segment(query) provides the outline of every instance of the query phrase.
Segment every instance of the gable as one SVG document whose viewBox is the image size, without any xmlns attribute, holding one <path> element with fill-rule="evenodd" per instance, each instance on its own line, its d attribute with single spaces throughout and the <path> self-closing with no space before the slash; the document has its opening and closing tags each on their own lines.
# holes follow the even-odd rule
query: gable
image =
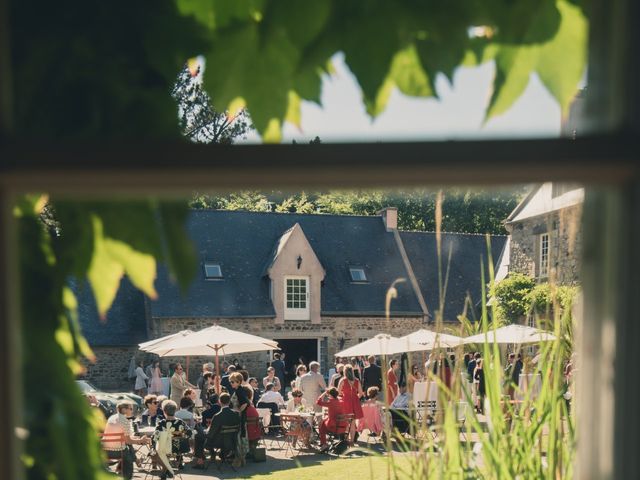
<svg viewBox="0 0 640 480">
<path fill-rule="evenodd" d="M 572 188 L 559 194 L 555 191 L 553 182 L 547 182 L 534 188 L 507 218 L 507 223 L 513 223 L 537 216 L 542 215 L 568 207 L 582 203 L 584 200 L 584 188 Z"/>
</svg>

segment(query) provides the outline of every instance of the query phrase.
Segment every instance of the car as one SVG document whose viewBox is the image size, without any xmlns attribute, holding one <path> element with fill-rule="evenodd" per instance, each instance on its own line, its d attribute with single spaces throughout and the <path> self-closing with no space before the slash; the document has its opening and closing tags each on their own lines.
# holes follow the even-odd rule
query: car
<svg viewBox="0 0 640 480">
<path fill-rule="evenodd" d="M 110 393 L 101 391 L 88 381 L 84 380 L 75 380 L 82 394 L 87 397 L 90 404 L 100 409 L 106 418 L 116 413 L 116 407 L 119 402 L 128 401 L 133 404 L 134 410 L 134 416 L 141 415 L 143 407 L 142 404 L 143 399 L 139 396 L 131 393 L 125 392 Z"/>
</svg>

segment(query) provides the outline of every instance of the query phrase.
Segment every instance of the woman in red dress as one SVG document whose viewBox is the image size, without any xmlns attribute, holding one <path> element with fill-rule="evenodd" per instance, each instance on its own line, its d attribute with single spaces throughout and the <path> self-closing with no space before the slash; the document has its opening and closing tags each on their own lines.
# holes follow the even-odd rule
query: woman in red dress
<svg viewBox="0 0 640 480">
<path fill-rule="evenodd" d="M 389 361 L 389 369 L 387 373 L 387 394 L 385 399 L 388 407 L 390 405 L 398 394 L 398 390 L 397 377 L 396 373 L 398 366 L 398 362 L 395 358 Z"/>
<path fill-rule="evenodd" d="M 353 413 L 356 420 L 360 419 L 364 416 L 360 400 L 363 395 L 362 388 L 360 382 L 355 376 L 353 366 L 349 364 L 344 366 L 344 376 L 340 381 L 338 387 L 338 391 L 342 398 L 343 404 L 343 413 L 348 414 Z M 349 439 L 350 443 L 353 443 L 356 431 L 355 422 L 354 422 L 351 427 L 349 434 Z"/>
</svg>

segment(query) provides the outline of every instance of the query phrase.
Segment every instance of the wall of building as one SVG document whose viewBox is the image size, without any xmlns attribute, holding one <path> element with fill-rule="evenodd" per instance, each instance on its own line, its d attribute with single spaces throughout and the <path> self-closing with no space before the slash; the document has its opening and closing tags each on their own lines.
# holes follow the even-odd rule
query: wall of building
<svg viewBox="0 0 640 480">
<path fill-rule="evenodd" d="M 86 372 L 78 378 L 88 380 L 101 390 L 114 392 L 117 391 L 133 391 L 134 387 L 134 380 L 128 378 L 128 372 L 131 359 L 133 355 L 137 355 L 137 359 L 143 359 L 144 355 L 138 351 L 137 346 L 110 346 L 106 347 L 92 346 L 93 351 L 96 357 L 95 363 L 91 363 L 85 362 Z"/>
<path fill-rule="evenodd" d="M 282 324 L 276 324 L 272 318 L 216 319 L 169 319 L 155 320 L 155 329 L 160 337 L 185 329 L 199 330 L 215 323 L 228 328 L 272 339 L 316 338 L 322 340 L 326 346 L 326 361 L 323 367 L 323 374 L 328 369 L 327 362 L 331 362 L 336 352 L 354 345 L 363 339 L 368 339 L 381 332 L 388 333 L 395 336 L 401 336 L 424 327 L 423 317 L 406 317 L 386 319 L 378 317 L 322 317 L 320 324 L 313 324 L 308 321 L 287 321 Z M 269 352 L 257 352 L 244 354 L 230 355 L 224 359 L 231 361 L 236 357 L 248 370 L 250 375 L 258 377 L 265 375 L 266 366 L 270 359 Z M 211 357 L 205 358 L 191 357 L 190 362 L 190 378 L 197 378 L 203 362 L 211 361 Z M 172 361 L 180 361 L 184 365 L 186 358 L 172 358 Z"/>
<path fill-rule="evenodd" d="M 583 206 L 577 205 L 547 214 L 522 220 L 511 225 L 510 271 L 526 274 L 537 278 L 541 281 L 550 281 L 554 279 L 559 284 L 575 284 L 580 282 L 580 260 L 582 248 L 581 215 Z M 539 278 L 540 234 L 549 233 L 550 239 L 549 278 Z"/>
</svg>

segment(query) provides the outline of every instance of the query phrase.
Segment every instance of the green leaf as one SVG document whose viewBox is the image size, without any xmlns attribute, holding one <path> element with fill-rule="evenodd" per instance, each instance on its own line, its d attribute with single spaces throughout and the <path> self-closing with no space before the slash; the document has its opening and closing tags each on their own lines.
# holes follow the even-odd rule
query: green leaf
<svg viewBox="0 0 640 480">
<path fill-rule="evenodd" d="M 569 106 L 577 91 L 577 86 L 585 70 L 586 66 L 588 39 L 588 21 L 580 8 L 566 1 L 560 1 L 558 5 L 562 18 L 561 26 L 553 41 L 547 43 L 542 46 L 536 70 L 541 80 L 560 105 L 563 115 L 567 115 Z"/>
<path fill-rule="evenodd" d="M 183 15 L 192 16 L 200 23 L 210 29 L 222 28 L 227 26 L 234 21 L 239 21 L 248 20 L 259 21 L 262 19 L 265 1 L 263 0 L 244 0 L 240 1 L 232 0 L 176 0 L 179 12 Z"/>
<path fill-rule="evenodd" d="M 126 243 L 105 236 L 102 219 L 95 214 L 90 217 L 94 232 L 94 253 L 86 275 L 91 283 L 100 316 L 104 318 L 116 295 L 122 277 L 126 271 L 135 286 L 152 298 L 158 297 L 153 286 L 156 275 L 156 262 L 152 255 L 138 252 Z"/>
<path fill-rule="evenodd" d="M 279 122 L 273 122 L 284 118 L 288 109 L 289 92 L 292 87 L 292 79 L 299 52 L 282 29 L 277 28 L 269 29 L 267 25 L 265 31 L 254 24 L 243 27 L 222 31 L 217 35 L 211 51 L 206 55 L 208 70 L 204 80 L 205 87 L 215 101 L 226 106 L 239 97 L 243 98 L 251 115 L 252 123 L 263 136 L 269 127 L 270 138 L 279 137 Z M 235 45 L 233 49 L 228 48 L 229 44 Z"/>
<path fill-rule="evenodd" d="M 413 96 L 430 97 L 434 95 L 434 91 L 431 87 L 431 82 L 419 59 L 415 45 L 411 45 L 405 49 L 398 52 L 393 59 L 391 68 L 390 75 L 400 91 L 406 95 Z"/>
<path fill-rule="evenodd" d="M 564 115 L 567 111 L 570 103 L 577 91 L 578 84 L 586 66 L 587 23 L 581 10 L 563 0 L 559 0 L 558 4 L 561 20 L 555 34 L 549 40 L 539 44 L 532 43 L 521 46 L 501 46 L 496 56 L 496 73 L 494 81 L 494 90 L 486 114 L 485 121 L 508 110 L 525 90 L 532 73 L 537 72 L 543 83 L 560 104 Z M 530 37 L 537 38 L 537 30 L 548 30 L 549 14 L 547 10 L 541 10 L 538 16 L 530 23 L 531 33 Z"/>
<path fill-rule="evenodd" d="M 287 113 L 284 120 L 294 125 L 299 129 L 301 128 L 301 99 L 295 91 L 289 91 L 289 103 Z"/>
</svg>

